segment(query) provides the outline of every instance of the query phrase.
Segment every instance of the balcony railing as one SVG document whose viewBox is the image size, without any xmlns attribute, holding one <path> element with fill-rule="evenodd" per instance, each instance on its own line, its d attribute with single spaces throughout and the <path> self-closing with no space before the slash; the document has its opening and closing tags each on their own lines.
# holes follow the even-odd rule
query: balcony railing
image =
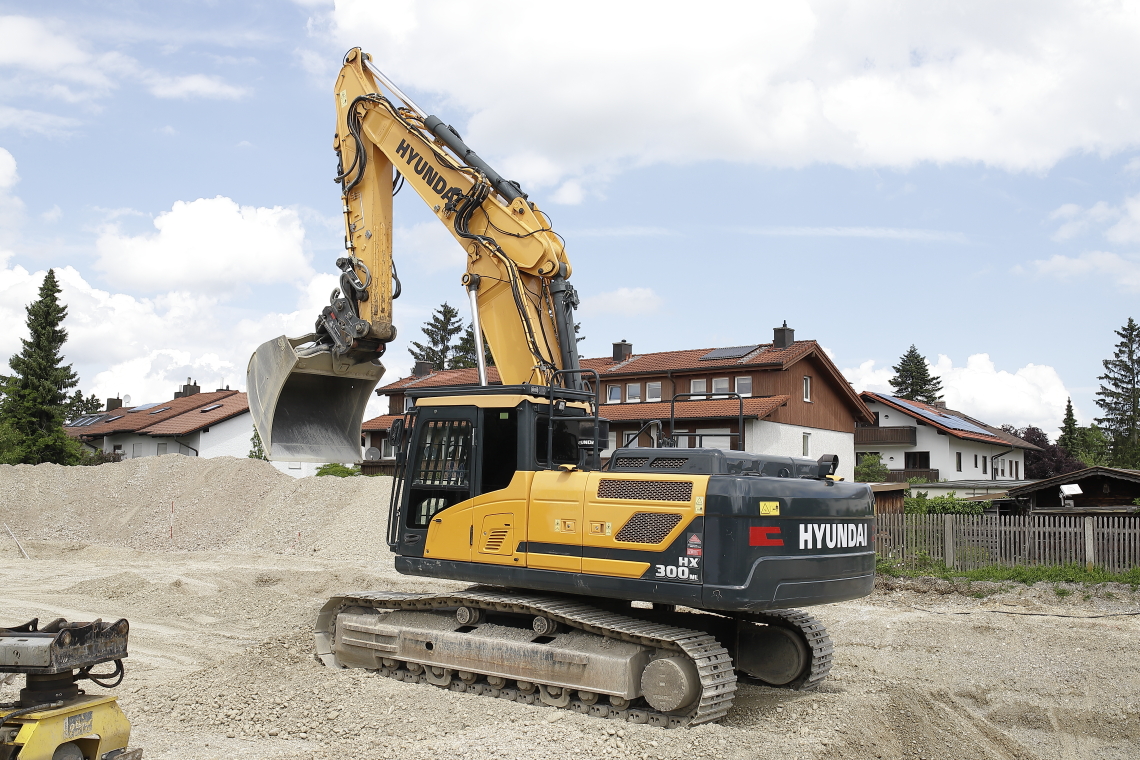
<svg viewBox="0 0 1140 760">
<path fill-rule="evenodd" d="M 886 482 L 906 482 L 913 478 L 921 478 L 929 482 L 939 482 L 939 469 L 904 469 L 902 470 L 889 470 Z"/>
<path fill-rule="evenodd" d="M 854 441 L 855 445 L 882 446 L 892 445 L 915 446 L 917 441 L 916 427 L 910 426 L 902 426 L 898 427 L 856 427 Z"/>
</svg>

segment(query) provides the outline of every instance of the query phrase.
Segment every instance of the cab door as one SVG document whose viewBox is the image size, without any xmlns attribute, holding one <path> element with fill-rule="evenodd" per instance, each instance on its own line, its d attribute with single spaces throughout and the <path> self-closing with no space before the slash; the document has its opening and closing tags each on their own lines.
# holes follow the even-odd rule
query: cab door
<svg viewBox="0 0 1140 760">
<path fill-rule="evenodd" d="M 477 439 L 477 411 L 475 407 L 457 406 L 453 407 L 425 407 L 419 410 L 414 440 L 408 456 L 412 457 L 407 473 L 408 500 L 401 532 L 401 554 L 422 556 L 435 559 L 469 560 L 474 537 L 471 508 L 476 485 Z"/>
<path fill-rule="evenodd" d="M 527 528 L 527 554 L 526 563 L 529 568 L 578 572 L 582 571 L 583 502 L 589 473 L 576 470 L 557 469 L 534 472 L 531 484 Z"/>
</svg>

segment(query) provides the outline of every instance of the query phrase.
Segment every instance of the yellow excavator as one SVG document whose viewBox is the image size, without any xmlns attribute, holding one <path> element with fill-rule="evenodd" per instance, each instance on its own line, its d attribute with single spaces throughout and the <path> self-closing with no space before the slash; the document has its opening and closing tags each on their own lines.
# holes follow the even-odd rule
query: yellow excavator
<svg viewBox="0 0 1140 760">
<path fill-rule="evenodd" d="M 728 713 L 739 680 L 803 689 L 820 684 L 832 665 L 832 641 L 818 620 L 794 607 L 854 599 L 870 593 L 874 581 L 873 498 L 868 485 L 837 481 L 835 455 L 814 460 L 708 448 L 678 448 L 667 438 L 653 448 L 619 448 L 602 464 L 609 424 L 599 416 L 598 374 L 580 367 L 573 327 L 577 299 L 563 242 L 538 206 L 469 148 L 455 129 L 417 107 L 358 47 L 348 51 L 334 89 L 337 117 L 334 141 L 346 231 L 340 283 L 309 336 L 274 339 L 257 348 L 247 377 L 251 413 L 270 459 L 321 462 L 358 462 L 363 411 L 384 370 L 379 360 L 395 335 L 391 303 L 399 294 L 392 253 L 392 196 L 406 185 L 419 195 L 467 253 L 466 287 L 471 302 L 479 385 L 408 392 L 415 406 L 391 428 L 398 466 L 388 511 L 388 541 L 399 573 L 475 583 L 461 592 L 412 594 L 381 590 L 347 594 L 328 600 L 315 625 L 316 655 L 328 666 L 369 668 L 399 680 L 670 728 L 714 721 Z M 488 385 L 484 359 L 484 335 L 503 383 Z"/>
</svg>

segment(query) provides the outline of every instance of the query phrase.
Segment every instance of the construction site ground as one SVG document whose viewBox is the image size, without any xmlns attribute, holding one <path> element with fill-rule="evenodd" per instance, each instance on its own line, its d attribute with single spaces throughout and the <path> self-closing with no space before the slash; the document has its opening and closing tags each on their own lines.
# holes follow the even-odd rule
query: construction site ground
<svg viewBox="0 0 1140 760">
<path fill-rule="evenodd" d="M 390 478 L 291 478 L 256 460 L 197 459 L 173 455 L 92 467 L 0 467 L 0 515 L 32 559 L 24 559 L 6 530 L 0 534 L 0 626 L 61 616 L 74 620 L 127 617 L 132 625 L 126 682 L 115 691 L 134 726 L 132 741 L 151 760 L 370 758 L 870 758 L 883 759 L 1080 758 L 1118 760 L 1140 757 L 1140 615 L 1140 593 L 1127 586 L 1074 588 L 987 584 L 957 587 L 944 581 L 883 579 L 869 598 L 813 609 L 830 630 L 836 646 L 835 667 L 822 689 L 804 693 L 741 684 L 732 713 L 719 724 L 670 731 L 395 681 L 366 671 L 326 669 L 312 659 L 311 626 L 326 596 L 376 588 L 421 591 L 458 588 L 462 585 L 396 575 L 384 538 Z M 13 700 L 20 683 L 0 686 L 0 702 Z"/>
</svg>

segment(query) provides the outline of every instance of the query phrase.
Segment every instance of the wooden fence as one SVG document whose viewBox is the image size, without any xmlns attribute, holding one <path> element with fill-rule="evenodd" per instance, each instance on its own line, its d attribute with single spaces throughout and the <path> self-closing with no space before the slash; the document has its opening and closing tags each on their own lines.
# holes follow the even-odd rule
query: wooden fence
<svg viewBox="0 0 1140 760">
<path fill-rule="evenodd" d="M 876 551 L 880 557 L 895 559 L 907 565 L 918 565 L 933 561 L 958 570 L 967 570 L 990 566 L 1082 564 L 1091 567 L 1098 566 L 1112 572 L 1121 572 L 1140 566 L 1140 517 L 1047 515 L 1013 517 L 1003 516 L 881 514 L 876 517 Z"/>
</svg>

